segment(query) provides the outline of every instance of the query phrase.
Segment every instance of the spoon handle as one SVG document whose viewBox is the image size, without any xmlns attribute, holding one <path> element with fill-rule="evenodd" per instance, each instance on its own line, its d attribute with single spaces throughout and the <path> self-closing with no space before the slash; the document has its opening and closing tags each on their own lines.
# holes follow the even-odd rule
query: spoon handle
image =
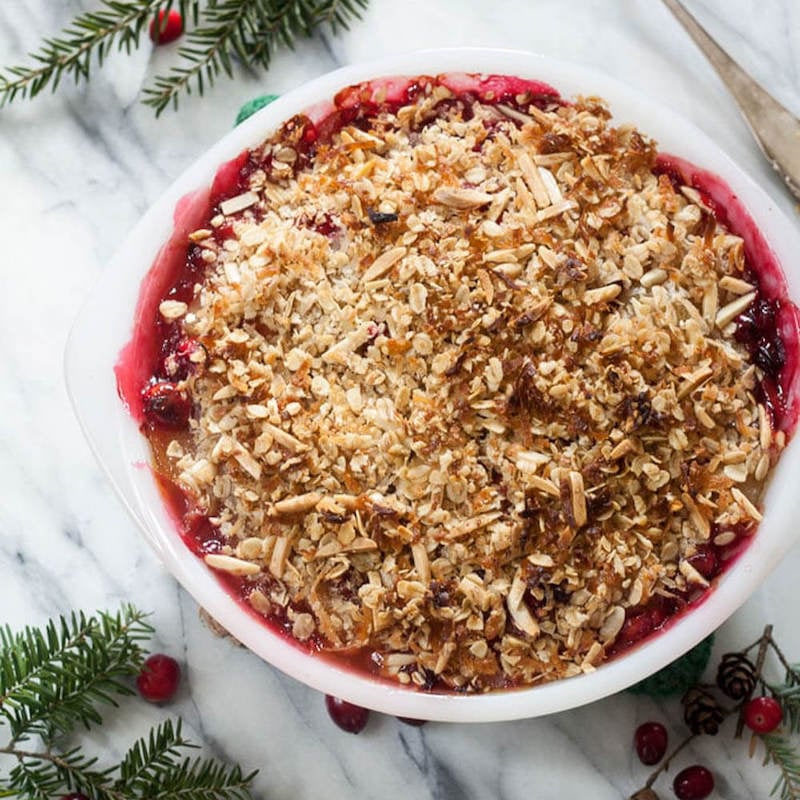
<svg viewBox="0 0 800 800">
<path fill-rule="evenodd" d="M 800 198 L 800 120 L 776 100 L 731 58 L 716 42 L 678 0 L 661 0 L 681 24 L 710 62 L 735 99 L 759 146 L 773 167 L 785 180 L 789 189 L 796 197 Z"/>
</svg>

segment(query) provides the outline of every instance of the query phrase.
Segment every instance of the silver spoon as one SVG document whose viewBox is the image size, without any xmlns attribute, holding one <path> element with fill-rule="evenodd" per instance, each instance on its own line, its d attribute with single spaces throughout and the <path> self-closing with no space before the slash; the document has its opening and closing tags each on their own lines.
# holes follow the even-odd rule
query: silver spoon
<svg viewBox="0 0 800 800">
<path fill-rule="evenodd" d="M 789 189 L 796 197 L 800 198 L 800 120 L 776 100 L 733 60 L 716 42 L 678 0 L 661 0 L 689 34 L 710 62 L 735 99 L 759 146 L 773 167 L 784 179 Z"/>
</svg>

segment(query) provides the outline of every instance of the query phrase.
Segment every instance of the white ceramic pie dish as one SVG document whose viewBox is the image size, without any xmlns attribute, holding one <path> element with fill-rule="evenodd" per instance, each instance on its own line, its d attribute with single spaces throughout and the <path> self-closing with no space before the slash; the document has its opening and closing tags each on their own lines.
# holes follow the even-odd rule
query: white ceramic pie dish
<svg viewBox="0 0 800 800">
<path fill-rule="evenodd" d="M 674 660 L 718 627 L 748 598 L 796 541 L 800 496 L 794 487 L 794 477 L 800 469 L 800 439 L 791 440 L 776 469 L 765 500 L 765 516 L 752 543 L 702 603 L 657 635 L 590 674 L 533 688 L 475 696 L 430 694 L 389 684 L 331 664 L 299 649 L 246 612 L 226 591 L 212 572 L 186 547 L 174 527 L 148 467 L 149 447 L 117 394 L 114 366 L 130 336 L 141 282 L 173 228 L 173 212 L 180 197 L 209 185 L 218 167 L 248 147 L 256 145 L 286 119 L 332 97 L 342 87 L 375 77 L 462 72 L 507 74 L 548 82 L 568 98 L 581 94 L 599 95 L 609 101 L 616 122 L 631 122 L 658 141 L 661 148 L 721 176 L 748 209 L 784 268 L 790 297 L 800 306 L 800 270 L 792 264 L 800 248 L 799 232 L 775 206 L 767 195 L 694 125 L 639 92 L 588 68 L 526 53 L 500 50 L 456 49 L 412 53 L 334 71 L 290 92 L 237 127 L 204 154 L 162 195 L 125 240 L 81 312 L 71 334 L 66 353 L 66 375 L 69 394 L 88 441 L 120 497 L 167 568 L 208 612 L 250 649 L 282 671 L 316 689 L 385 713 L 415 718 L 467 722 L 507 720 L 542 715 L 575 707 L 624 689 Z"/>
</svg>

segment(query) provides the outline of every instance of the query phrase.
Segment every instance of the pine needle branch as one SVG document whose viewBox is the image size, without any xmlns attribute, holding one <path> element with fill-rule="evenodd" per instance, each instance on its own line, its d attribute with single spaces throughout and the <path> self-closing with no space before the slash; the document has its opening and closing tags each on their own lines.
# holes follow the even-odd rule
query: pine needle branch
<svg viewBox="0 0 800 800">
<path fill-rule="evenodd" d="M 80 746 L 61 753 L 53 737 L 68 732 L 77 725 L 102 721 L 96 705 L 115 704 L 117 695 L 132 694 L 129 678 L 139 672 L 145 655 L 142 644 L 153 633 L 142 613 L 127 605 L 117 614 L 98 613 L 90 617 L 80 612 L 48 622 L 42 629 L 27 628 L 17 634 L 7 627 L 0 627 L 0 724 L 6 724 L 12 740 L 0 747 L 0 755 L 12 760 L 13 767 L 5 774 L 0 773 L 0 796 L 48 800 L 74 791 L 99 800 L 250 800 L 249 788 L 255 773 L 245 774 L 238 765 L 230 766 L 211 759 L 185 757 L 184 750 L 197 747 L 183 736 L 181 720 L 163 722 L 131 746 L 120 763 L 100 769 L 97 758 L 86 754 Z M 20 743 L 37 735 L 45 745 L 39 750 Z"/>
<path fill-rule="evenodd" d="M 179 49 L 179 56 L 189 66 L 173 68 L 167 76 L 155 78 L 153 87 L 144 89 L 144 103 L 153 107 L 158 117 L 170 104 L 177 108 L 179 93 L 191 94 L 193 84 L 199 95 L 203 94 L 207 81 L 210 85 L 222 70 L 229 78 L 233 75 L 230 55 L 232 51 L 237 52 L 244 62 L 248 57 L 245 44 L 247 27 L 253 9 L 261 0 L 220 0 L 204 10 L 198 27 L 187 34 L 187 43 Z"/>
<path fill-rule="evenodd" d="M 143 621 L 146 616 L 129 605 L 115 615 L 102 613 L 89 617 L 81 613 L 51 621 L 41 630 L 30 628 L 14 635 L 8 628 L 0 628 L 0 718 L 8 724 L 15 742 L 37 733 L 49 742 L 56 735 L 70 732 L 78 723 L 86 726 L 103 721 L 95 704 L 117 705 L 115 696 L 131 694 L 131 689 L 123 680 L 138 673 L 145 656 L 142 643 L 149 639 L 152 629 Z"/>
<path fill-rule="evenodd" d="M 163 771 L 171 769 L 181 748 L 194 747 L 182 734 L 182 723 L 180 719 L 174 725 L 170 719 L 150 731 L 149 737 L 138 740 L 129 749 L 119 767 L 120 776 L 115 785 L 132 793 L 148 796 L 145 789 L 161 777 Z"/>
<path fill-rule="evenodd" d="M 800 671 L 800 665 L 787 665 L 785 681 L 783 684 L 775 685 L 768 684 L 769 691 L 782 705 L 784 716 L 784 722 L 792 734 L 800 733 L 800 683 L 797 678 Z"/>
<path fill-rule="evenodd" d="M 128 752 L 120 765 L 104 770 L 95 769 L 97 759 L 85 757 L 79 748 L 60 755 L 49 752 L 31 752 L 9 747 L 0 748 L 0 753 L 15 756 L 18 764 L 9 772 L 7 794 L 0 790 L 0 797 L 20 795 L 36 800 L 49 800 L 54 795 L 69 791 L 79 792 L 98 800 L 137 800 L 142 797 L 151 800 L 250 800 L 249 787 L 256 773 L 244 774 L 238 765 L 229 766 L 210 759 L 180 759 L 180 749 L 196 747 L 181 736 L 181 723 L 168 721 L 151 731 L 149 738 L 137 741 Z"/>
<path fill-rule="evenodd" d="M 66 790 L 90 794 L 98 800 L 123 800 L 122 796 L 106 792 L 105 788 L 109 781 L 109 770 L 101 771 L 94 769 L 97 759 L 84 756 L 79 747 L 59 755 L 48 752 L 40 753 L 18 750 L 11 747 L 0 748 L 0 752 L 17 757 L 17 764 L 9 774 L 9 786 L 15 793 L 39 800 L 49 800 L 52 795 L 60 793 Z"/>
<path fill-rule="evenodd" d="M 780 774 L 769 796 L 779 795 L 780 800 L 800 800 L 800 757 L 795 751 L 790 741 L 778 733 L 774 733 L 761 736 L 762 741 L 766 749 L 764 764 L 773 763 L 778 767 Z"/>
<path fill-rule="evenodd" d="M 31 54 L 34 65 L 13 66 L 0 71 L 0 107 L 18 99 L 33 98 L 48 87 L 55 91 L 65 75 L 71 75 L 76 83 L 89 79 L 92 63 L 101 65 L 115 46 L 129 54 L 139 43 L 145 27 L 161 13 L 177 5 L 182 17 L 196 26 L 187 33 L 185 43 L 178 51 L 179 63 L 166 74 L 155 78 L 152 85 L 144 90 L 144 102 L 160 114 L 170 105 L 177 108 L 179 95 L 195 91 L 201 95 L 222 73 L 232 78 L 234 58 L 247 68 L 268 68 L 274 51 L 279 46 L 293 47 L 297 39 L 312 37 L 317 30 L 327 25 L 334 33 L 347 27 L 366 7 L 369 0 L 97 0 L 101 8 L 78 15 L 58 36 L 45 39 L 37 52 Z"/>
<path fill-rule="evenodd" d="M 328 24 L 335 30 L 344 27 L 366 7 L 367 0 L 218 0 L 203 11 L 200 26 L 187 34 L 187 42 L 179 51 L 182 63 L 166 75 L 155 78 L 153 85 L 144 90 L 144 101 L 160 115 L 170 104 L 177 108 L 179 95 L 196 90 L 201 96 L 207 85 L 212 85 L 221 72 L 232 78 L 234 55 L 243 65 L 268 69 L 275 48 L 282 45 L 292 48 L 298 38 L 310 38 L 321 26 Z"/>
<path fill-rule="evenodd" d="M 76 83 L 88 80 L 93 56 L 100 67 L 115 45 L 129 54 L 138 44 L 144 27 L 159 11 L 175 5 L 175 0 L 101 0 L 101 9 L 80 14 L 56 37 L 44 39 L 38 51 L 29 55 L 36 65 L 9 67 L 0 73 L 0 107 L 18 98 L 33 98 L 49 86 L 55 91 L 64 75 L 71 75 Z M 185 8 L 191 0 L 179 0 L 180 7 Z"/>
</svg>

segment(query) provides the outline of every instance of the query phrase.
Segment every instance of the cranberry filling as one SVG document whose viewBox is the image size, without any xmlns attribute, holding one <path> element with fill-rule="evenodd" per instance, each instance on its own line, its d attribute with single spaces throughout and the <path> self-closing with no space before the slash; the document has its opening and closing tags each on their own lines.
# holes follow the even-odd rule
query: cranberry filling
<svg viewBox="0 0 800 800">
<path fill-rule="evenodd" d="M 147 424 L 157 427 L 172 429 L 181 429 L 187 427 L 192 408 L 191 401 L 187 394 L 171 381 L 158 381 L 146 387 L 142 393 L 145 420 Z"/>
<path fill-rule="evenodd" d="M 176 385 L 202 366 L 201 345 L 158 317 L 158 304 L 166 298 L 190 302 L 206 268 L 200 245 L 186 246 L 188 232 L 207 224 L 218 211 L 220 203 L 249 189 L 248 177 L 258 169 L 271 173 L 271 156 L 255 151 L 245 151 L 219 169 L 209 190 L 186 196 L 176 208 L 174 233 L 145 278 L 137 307 L 135 332 L 115 367 L 120 395 L 134 417 L 153 437 L 159 431 L 185 430 L 192 412 L 191 398 Z M 798 400 L 794 381 L 798 360 L 798 311 L 788 298 L 785 283 L 776 259 L 736 195 L 718 178 L 672 156 L 661 156 L 654 172 L 667 176 L 677 190 L 684 184 L 695 188 L 718 221 L 745 239 L 748 272 L 744 277 L 758 287 L 756 301 L 737 320 L 736 339 L 746 345 L 752 361 L 764 373 L 758 388 L 776 427 L 791 432 L 796 424 Z M 291 120 L 286 129 L 294 132 L 293 146 L 299 154 L 294 169 L 308 165 L 316 150 L 346 125 L 370 128 L 376 116 L 409 103 L 436 81 L 450 88 L 457 96 L 439 104 L 432 114 L 459 113 L 468 119 L 474 102 L 505 105 L 523 112 L 530 104 L 545 110 L 566 102 L 548 85 L 504 76 L 447 75 L 430 78 L 382 80 L 343 89 L 324 111 Z M 630 608 L 610 655 L 618 655 L 669 624 L 687 608 L 697 605 L 708 593 L 696 592 L 674 597 L 656 596 L 644 606 Z M 188 547 L 199 556 L 220 550 L 224 542 L 218 529 L 166 475 L 157 475 L 168 506 Z M 716 577 L 733 562 L 753 533 L 753 527 L 737 526 L 733 540 L 720 547 L 712 543 L 720 531 L 712 532 L 711 543 L 700 547 L 688 561 L 708 581 Z M 267 621 L 250 607 L 245 598 L 254 584 L 231 576 L 217 576 L 248 612 L 287 636 L 288 641 L 306 650 L 316 650 L 320 642 L 298 643 L 291 635 L 291 624 L 284 609 Z M 361 671 L 380 673 L 381 655 L 365 652 L 327 657 Z M 322 213 L 308 224 L 323 236 L 334 236 L 338 230 L 335 220 Z M 218 244 L 233 235 L 233 225 L 227 222 L 212 230 Z M 369 213 L 374 225 L 394 222 L 396 216 Z M 550 148 L 554 152 L 569 145 L 555 140 Z M 381 333 L 381 325 L 374 323 L 374 337 Z"/>
</svg>

